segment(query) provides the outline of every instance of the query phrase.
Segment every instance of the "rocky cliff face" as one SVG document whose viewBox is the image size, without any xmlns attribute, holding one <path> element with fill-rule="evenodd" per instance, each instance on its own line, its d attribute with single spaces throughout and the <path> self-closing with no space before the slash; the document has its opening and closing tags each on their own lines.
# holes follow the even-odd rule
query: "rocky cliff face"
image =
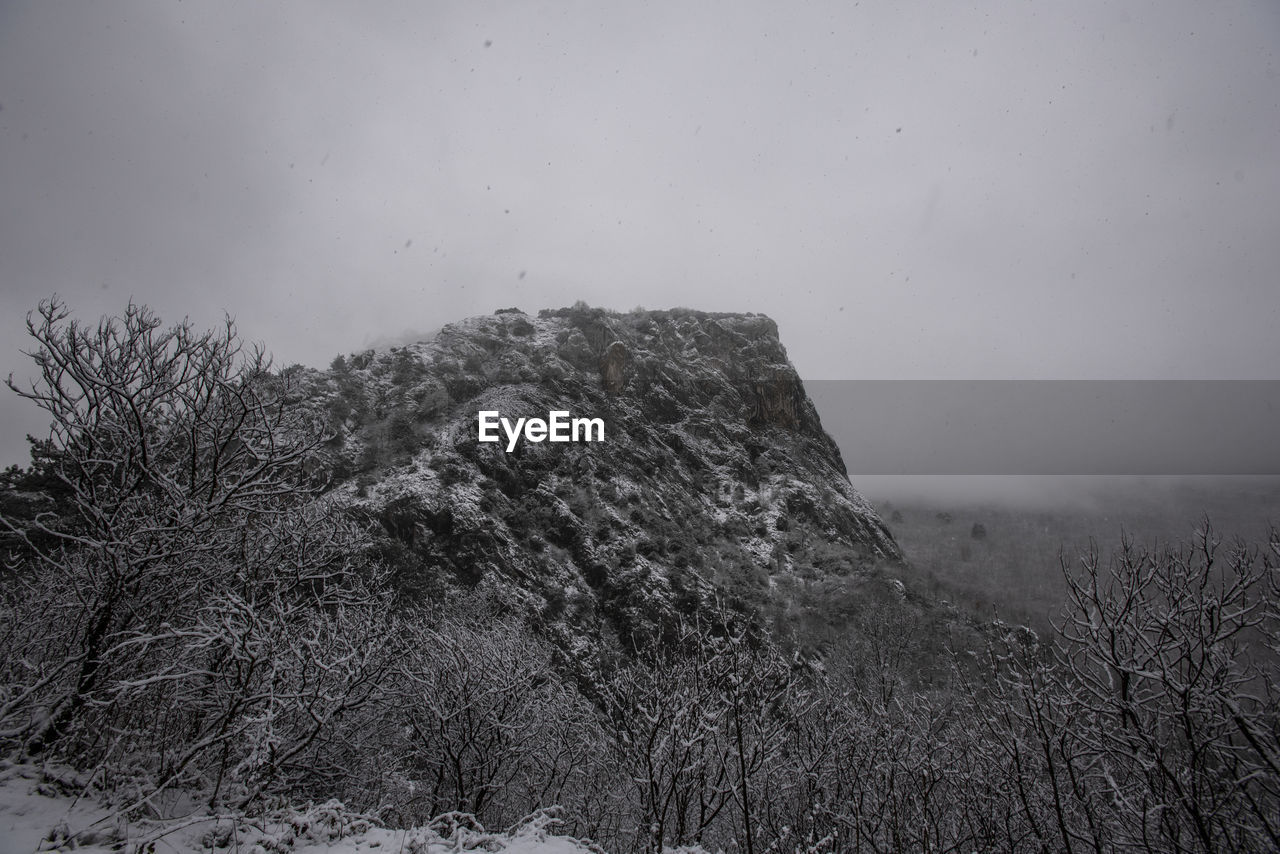
<svg viewBox="0 0 1280 854">
<path fill-rule="evenodd" d="M 580 307 L 528 314 L 512 309 L 446 326 L 429 342 L 337 359 L 331 371 L 298 375 L 300 396 L 325 402 L 334 425 L 339 497 L 379 526 L 403 587 L 413 595 L 435 598 L 463 588 L 480 588 L 529 611 L 571 656 L 585 638 L 605 634 L 632 644 L 658 639 L 680 619 L 715 600 L 775 614 L 785 611 L 783 592 L 832 575 L 856 577 L 902 556 L 877 514 L 850 485 L 839 454 L 787 357 L 774 322 L 763 315 L 702 313 L 683 309 L 619 314 Z M 496 443 L 478 442 L 478 412 L 497 411 L 505 418 L 545 417 L 554 409 L 604 421 L 605 439 L 597 442 L 521 442 L 509 452 L 505 435 Z"/>
</svg>

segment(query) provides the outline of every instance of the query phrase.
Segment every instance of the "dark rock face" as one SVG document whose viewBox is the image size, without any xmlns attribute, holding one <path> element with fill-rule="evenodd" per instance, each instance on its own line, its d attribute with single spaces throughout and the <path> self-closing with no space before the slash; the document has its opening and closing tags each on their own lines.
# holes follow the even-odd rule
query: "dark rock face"
<svg viewBox="0 0 1280 854">
<path fill-rule="evenodd" d="M 620 341 L 615 340 L 609 346 L 601 360 L 600 370 L 602 387 L 607 391 L 617 393 L 622 391 L 626 382 L 625 370 L 628 360 L 628 353 L 624 344 Z"/>
<path fill-rule="evenodd" d="M 337 435 L 334 446 L 341 483 L 333 495 L 382 527 L 406 589 L 433 596 L 468 588 L 483 588 L 513 604 L 546 615 L 546 630 L 572 658 L 591 654 L 581 639 L 605 634 L 632 641 L 659 640 L 679 615 L 719 597 L 746 609 L 770 609 L 779 580 L 865 573 L 877 564 L 901 560 L 899 549 L 875 512 L 849 484 L 842 461 L 785 353 L 773 321 L 761 315 L 704 313 L 680 309 L 619 314 L 579 306 L 530 316 L 512 309 L 446 326 L 429 342 L 335 361 L 334 371 L 306 376 L 304 395 L 329 407 Z M 507 418 L 545 417 L 553 409 L 605 422 L 604 442 L 556 443 L 479 443 L 476 414 L 495 409 Z"/>
</svg>

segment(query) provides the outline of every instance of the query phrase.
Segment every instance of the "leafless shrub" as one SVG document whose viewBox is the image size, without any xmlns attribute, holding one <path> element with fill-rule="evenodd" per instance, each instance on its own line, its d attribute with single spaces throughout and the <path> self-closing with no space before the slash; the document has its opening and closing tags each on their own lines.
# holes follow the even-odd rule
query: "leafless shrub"
<svg viewBox="0 0 1280 854">
<path fill-rule="evenodd" d="M 390 714 L 397 727 L 398 756 L 389 774 L 398 782 L 388 801 L 404 821 L 422 822 L 445 812 L 470 813 L 489 826 L 505 826 L 541 807 L 562 805 L 577 832 L 598 836 L 601 826 L 592 826 L 592 817 L 608 799 L 591 778 L 605 752 L 602 732 L 587 701 L 552 668 L 551 648 L 514 620 L 482 607 L 461 607 L 452 613 L 405 623 L 402 628 L 410 635 L 387 688 L 399 707 Z"/>
<path fill-rule="evenodd" d="M 672 649 L 651 651 L 615 674 L 605 687 L 603 701 L 616 760 L 631 785 L 637 816 L 632 844 L 647 850 L 661 850 L 663 846 L 736 844 L 746 851 L 763 850 L 761 831 L 772 786 L 776 784 L 774 760 L 782 750 L 790 705 L 798 691 L 789 667 L 770 644 L 752 640 L 740 627 L 720 635 L 686 624 Z"/>
<path fill-rule="evenodd" d="M 9 568 L 4 623 L 25 628 L 1 635 L 6 689 L 0 703 L 0 738 L 18 755 L 33 756 L 56 750 L 81 764 L 138 759 L 153 774 L 154 792 L 176 782 L 208 784 L 215 796 L 227 771 L 239 768 L 251 793 L 282 778 L 336 715 L 360 703 L 377 666 L 352 642 L 368 635 L 383 607 L 376 570 L 362 558 L 360 532 L 317 498 L 317 451 L 324 438 L 315 417 L 282 401 L 285 390 L 259 349 L 244 352 L 230 320 L 221 330 L 198 334 L 185 323 L 166 329 L 147 308 L 131 305 L 124 316 L 85 328 L 53 299 L 27 319 L 39 378 L 28 388 L 9 387 L 45 410 L 52 420 L 46 452 L 63 497 L 60 510 L 22 519 L 0 517 L 0 525 L 26 545 L 27 563 Z M 254 738 L 266 754 L 242 755 Z"/>
</svg>

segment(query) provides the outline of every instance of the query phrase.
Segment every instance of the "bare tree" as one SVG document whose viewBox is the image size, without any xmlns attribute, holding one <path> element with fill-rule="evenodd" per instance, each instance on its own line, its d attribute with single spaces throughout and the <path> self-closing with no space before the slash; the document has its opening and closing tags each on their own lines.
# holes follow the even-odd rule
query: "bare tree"
<svg viewBox="0 0 1280 854">
<path fill-rule="evenodd" d="M 1093 548 L 1074 569 L 1064 563 L 1068 584 L 1068 605 L 1053 643 L 1042 644 L 1024 631 L 1007 633 L 994 660 L 995 687 L 979 701 L 992 748 L 990 777 L 1002 779 L 1012 798 L 1011 820 L 1025 829 L 1028 848 L 1073 851 L 1165 851 L 1274 850 L 1280 847 L 1280 713 L 1276 693 L 1280 664 L 1275 632 L 1280 619 L 1276 580 L 1278 543 L 1274 532 L 1265 552 L 1239 544 L 1224 551 L 1207 522 L 1190 545 L 1155 551 L 1126 538 L 1108 563 Z"/>
<path fill-rule="evenodd" d="M 432 617 L 417 615 L 405 629 L 411 637 L 398 661 L 392 690 L 399 703 L 392 717 L 403 729 L 395 775 L 404 781 L 396 809 L 414 821 L 425 821 L 443 812 L 468 813 L 489 826 L 511 824 L 536 809 L 605 800 L 601 791 L 585 792 L 582 782 L 604 752 L 602 733 L 586 700 L 553 670 L 551 648 L 512 617 L 499 615 L 492 608 L 454 605 L 454 613 Z"/>
<path fill-rule="evenodd" d="M 259 348 L 244 349 L 230 318 L 219 330 L 198 333 L 186 322 L 168 328 L 145 306 L 130 305 L 123 316 L 84 326 L 55 298 L 44 302 L 26 320 L 38 376 L 25 389 L 10 377 L 8 387 L 43 409 L 52 420 L 48 440 L 43 443 L 45 474 L 60 486 L 58 510 L 26 518 L 0 516 L 0 526 L 26 546 L 27 563 L 9 569 L 6 609 L 25 620 L 26 634 L 9 636 L 3 658 L 9 688 L 0 705 L 0 737 L 27 755 L 38 754 L 76 734 L 83 748 L 102 748 L 101 736 L 72 726 L 87 713 L 120 706 L 123 696 L 197 670 L 208 673 L 231 659 L 207 644 L 205 666 L 156 671 L 163 650 L 176 644 L 191 648 L 210 599 L 233 595 L 252 605 L 276 595 L 294 604 L 352 587 L 352 566 L 318 545 L 342 528 L 333 512 L 300 514 L 319 489 L 317 452 L 324 438 L 320 419 L 303 408 L 284 405 L 282 383 Z"/>
<path fill-rule="evenodd" d="M 725 710 L 720 698 L 716 675 L 699 660 L 700 638 L 692 627 L 683 626 L 678 646 L 695 649 L 695 654 L 686 656 L 654 650 L 616 673 L 604 688 L 604 705 L 619 764 L 634 787 L 638 809 L 639 831 L 645 850 L 661 851 L 665 845 L 699 844 L 732 798 L 733 784 Z"/>
<path fill-rule="evenodd" d="M 1092 781 L 1115 805 L 1121 823 L 1115 832 L 1119 844 L 1145 850 L 1204 851 L 1280 848 L 1280 706 L 1275 695 L 1278 663 L 1272 641 L 1280 607 L 1276 594 L 1275 533 L 1266 553 L 1237 544 L 1224 554 L 1207 520 L 1191 544 L 1155 553 L 1126 539 L 1108 567 L 1103 565 L 1095 551 L 1083 558 L 1079 571 L 1068 576 L 1069 609 L 1061 629 L 1060 666 L 1068 673 L 1083 714 L 1078 728 Z"/>
</svg>

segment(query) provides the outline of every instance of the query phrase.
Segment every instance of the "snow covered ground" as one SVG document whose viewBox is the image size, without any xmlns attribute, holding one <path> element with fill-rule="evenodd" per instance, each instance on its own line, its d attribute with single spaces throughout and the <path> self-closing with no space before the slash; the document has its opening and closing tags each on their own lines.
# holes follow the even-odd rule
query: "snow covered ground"
<svg viewBox="0 0 1280 854">
<path fill-rule="evenodd" d="M 505 834 L 485 832 L 469 816 L 441 817 L 429 827 L 394 829 L 381 827 L 367 817 L 348 812 L 337 800 L 276 815 L 265 820 L 197 815 L 169 821 L 123 822 L 83 791 L 89 778 L 64 768 L 6 764 L 0 767 L 0 854 L 29 854 L 36 851 L 73 850 L 87 854 L 115 854 L 142 851 L 191 854 L 334 854 L 438 854 L 470 850 L 519 854 L 586 854 L 600 851 L 569 837 L 552 835 L 556 821 L 552 813 L 539 813 Z"/>
</svg>

